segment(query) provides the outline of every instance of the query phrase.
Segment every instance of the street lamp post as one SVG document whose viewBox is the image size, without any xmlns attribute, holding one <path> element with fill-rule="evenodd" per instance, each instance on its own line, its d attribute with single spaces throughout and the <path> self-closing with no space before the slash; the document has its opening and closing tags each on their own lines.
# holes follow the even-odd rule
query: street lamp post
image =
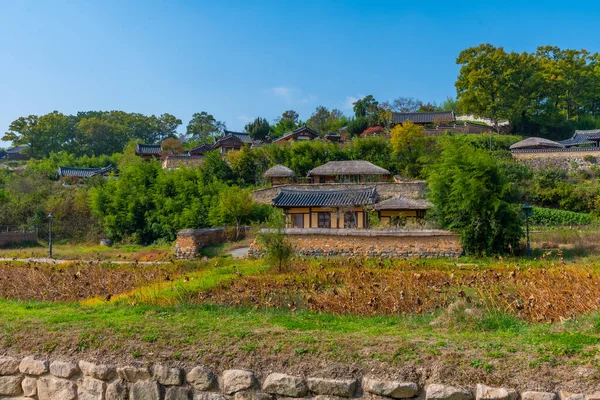
<svg viewBox="0 0 600 400">
<path fill-rule="evenodd" d="M 52 258 L 53 256 L 52 249 L 53 245 L 52 238 L 52 230 L 53 214 L 51 213 L 48 214 L 49 226 L 49 258 Z"/>
<path fill-rule="evenodd" d="M 529 218 L 532 214 L 532 207 L 527 203 L 523 206 L 522 210 L 524 215 L 526 219 L 526 229 L 527 249 L 527 255 L 530 259 L 532 255 L 530 243 L 529 228 Z"/>
</svg>

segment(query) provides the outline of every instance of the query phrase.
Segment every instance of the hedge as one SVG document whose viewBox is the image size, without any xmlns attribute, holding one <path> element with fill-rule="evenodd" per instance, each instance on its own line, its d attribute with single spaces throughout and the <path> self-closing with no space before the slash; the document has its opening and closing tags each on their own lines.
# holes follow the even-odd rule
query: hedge
<svg viewBox="0 0 600 400">
<path fill-rule="evenodd" d="M 539 225 L 553 226 L 562 225 L 589 225 L 592 221 L 590 214 L 584 213 L 580 213 L 555 209 L 534 207 L 530 220 L 532 224 Z"/>
</svg>

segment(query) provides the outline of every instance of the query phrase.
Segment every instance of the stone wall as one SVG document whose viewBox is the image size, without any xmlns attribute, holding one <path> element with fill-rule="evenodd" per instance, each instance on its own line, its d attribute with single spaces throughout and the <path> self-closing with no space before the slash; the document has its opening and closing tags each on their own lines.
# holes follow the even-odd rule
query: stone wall
<svg viewBox="0 0 600 400">
<path fill-rule="evenodd" d="M 301 190 L 324 190 L 347 189 L 358 189 L 367 188 L 375 186 L 377 191 L 381 197 L 386 198 L 398 195 L 402 195 L 413 198 L 422 198 L 425 196 L 427 185 L 425 181 L 408 181 L 406 182 L 384 182 L 362 183 L 335 183 L 313 184 L 293 184 L 269 187 L 269 188 L 258 189 L 253 192 L 254 197 L 257 202 L 263 204 L 271 204 L 273 199 L 278 195 L 282 187 Z"/>
<path fill-rule="evenodd" d="M 427 258 L 458 257 L 463 252 L 458 235 L 452 232 L 437 230 L 407 231 L 365 230 L 355 229 L 286 229 L 285 232 L 294 243 L 297 255 L 307 257 L 335 256 L 350 257 L 397 258 Z M 262 252 L 255 242 L 251 247 L 249 255 L 255 257 L 261 256 Z"/>
<path fill-rule="evenodd" d="M 380 399 L 402 399 L 417 398 L 429 400 L 532 400 L 585 399 L 597 398 L 597 394 L 583 394 L 524 391 L 520 393 L 510 388 L 494 387 L 478 384 L 473 388 L 462 388 L 439 384 L 429 384 L 423 387 L 414 382 L 379 379 L 375 370 L 372 375 L 356 379 L 331 379 L 290 375 L 274 372 L 270 373 L 262 380 L 250 370 L 226 370 L 219 376 L 204 366 L 196 366 L 190 369 L 157 364 L 151 366 L 139 365 L 127 365 L 119 366 L 93 363 L 83 360 L 78 362 L 48 361 L 29 357 L 22 359 L 0 356 L 0 399 L 57 400 L 274 400 L 282 398 L 300 398 L 320 400 L 341 400 L 345 398 Z"/>
<path fill-rule="evenodd" d="M 162 162 L 162 169 L 174 169 L 182 167 L 180 166 L 195 167 L 200 166 L 204 161 L 205 156 L 195 156 L 179 157 L 167 156 Z"/>
<path fill-rule="evenodd" d="M 177 258 L 188 259 L 194 258 L 202 248 L 226 242 L 231 240 L 244 238 L 246 232 L 251 227 L 240 227 L 239 231 L 239 235 L 236 239 L 237 231 L 235 227 L 222 227 L 220 228 L 190 229 L 186 229 L 178 232 L 177 237 L 175 255 Z"/>
<path fill-rule="evenodd" d="M 534 169 L 555 168 L 560 168 L 568 171 L 582 169 L 588 169 L 600 162 L 600 149 L 594 148 L 586 149 L 569 149 L 551 150 L 513 151 L 512 156 L 518 161 Z"/>
<path fill-rule="evenodd" d="M 11 244 L 27 242 L 37 242 L 38 238 L 37 233 L 33 232 L 0 232 L 0 246 L 5 246 Z"/>
</svg>

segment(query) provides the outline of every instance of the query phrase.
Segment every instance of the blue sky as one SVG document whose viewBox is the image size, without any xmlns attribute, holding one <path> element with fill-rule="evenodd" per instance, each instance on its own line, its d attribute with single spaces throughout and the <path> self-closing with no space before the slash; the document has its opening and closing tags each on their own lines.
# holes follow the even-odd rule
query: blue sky
<svg viewBox="0 0 600 400">
<path fill-rule="evenodd" d="M 427 101 L 440 101 L 455 94 L 454 82 L 458 72 L 454 59 L 462 49 L 482 43 L 489 43 L 517 51 L 533 51 L 539 44 L 600 51 L 600 3 L 596 1 L 429 1 L 425 2 L 387 1 L 168 1 L 0 0 L 0 132 L 4 132 L 13 119 L 31 114 L 39 115 L 56 110 L 68 114 L 83 110 L 120 110 L 149 114 L 172 113 L 184 121 L 180 132 L 194 112 L 207 111 L 226 123 L 229 129 L 241 130 L 250 119 L 259 116 L 272 120 L 287 109 L 296 109 L 305 120 L 319 104 L 351 114 L 351 100 L 371 93 L 379 100 L 390 100 L 400 96 L 414 97 Z"/>
</svg>

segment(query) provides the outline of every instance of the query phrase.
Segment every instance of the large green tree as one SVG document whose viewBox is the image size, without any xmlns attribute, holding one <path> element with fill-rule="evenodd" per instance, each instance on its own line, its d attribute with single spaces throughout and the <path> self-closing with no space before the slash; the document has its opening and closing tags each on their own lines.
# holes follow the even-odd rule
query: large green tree
<svg viewBox="0 0 600 400">
<path fill-rule="evenodd" d="M 254 140 L 264 140 L 268 136 L 270 128 L 270 124 L 265 118 L 257 117 L 255 120 L 247 124 L 244 129 L 250 136 Z"/>
<path fill-rule="evenodd" d="M 211 143 L 214 137 L 218 136 L 226 127 L 224 122 L 216 120 L 214 116 L 204 111 L 198 113 L 194 113 L 186 128 L 186 133 L 190 136 L 192 140 L 198 143 Z"/>
</svg>

